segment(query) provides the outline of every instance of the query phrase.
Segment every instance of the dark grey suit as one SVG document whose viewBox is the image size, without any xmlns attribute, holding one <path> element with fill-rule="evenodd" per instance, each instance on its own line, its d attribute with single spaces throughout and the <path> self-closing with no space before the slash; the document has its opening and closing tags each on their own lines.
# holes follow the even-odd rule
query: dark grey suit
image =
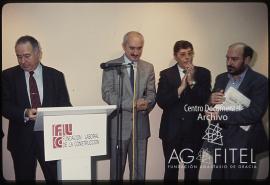
<svg viewBox="0 0 270 185">
<path fill-rule="evenodd" d="M 56 180 L 57 176 L 56 171 L 56 162 L 45 162 L 44 153 L 43 132 L 33 132 L 34 121 L 30 121 L 24 122 L 24 110 L 27 108 L 31 108 L 30 101 L 28 97 L 25 75 L 23 70 L 19 65 L 11 68 L 7 69 L 2 72 L 2 114 L 5 118 L 9 119 L 8 140 L 7 146 L 11 153 L 14 163 L 16 180 L 35 180 L 37 160 L 39 160 L 42 169 L 46 180 Z M 63 73 L 60 72 L 50 67 L 42 66 L 43 86 L 43 98 L 42 107 L 50 107 L 71 106 L 67 89 L 65 82 Z"/>
<path fill-rule="evenodd" d="M 267 138 L 262 122 L 262 118 L 267 109 L 268 103 L 268 79 L 262 75 L 254 71 L 249 67 L 246 74 L 238 90 L 247 97 L 251 100 L 250 106 L 242 111 L 221 111 L 220 114 L 222 116 L 227 115 L 228 119 L 226 120 L 219 121 L 222 127 L 221 133 L 223 137 L 223 144 L 222 149 L 236 148 L 237 149 L 234 153 L 234 157 L 236 168 L 213 168 L 212 179 L 250 179 L 252 176 L 253 168 L 238 168 L 238 165 L 241 165 L 240 160 L 240 149 L 247 148 L 249 152 L 248 151 L 248 156 L 241 160 L 247 161 L 246 165 L 252 164 L 250 157 L 252 157 L 250 151 L 253 150 L 252 154 L 254 159 L 255 159 L 256 154 L 266 151 L 268 149 Z M 225 89 L 227 84 L 229 80 L 228 73 L 224 73 L 217 76 L 213 91 L 215 91 L 218 89 Z M 217 157 L 217 165 L 225 165 L 224 161 L 222 161 L 220 157 Z M 228 154 L 226 164 L 231 164 L 232 156 L 231 154 Z M 246 125 L 251 125 L 248 131 L 244 131 L 240 126 L 244 126 Z M 214 146 L 220 148 L 220 146 Z"/>
<path fill-rule="evenodd" d="M 156 91 L 155 88 L 155 76 L 154 69 L 153 65 L 147 62 L 141 60 L 137 62 L 136 96 L 136 99 L 143 98 L 150 102 L 148 107 L 146 111 L 138 111 L 136 116 L 136 120 L 135 137 L 138 144 L 138 152 L 135 156 L 135 179 L 144 179 L 145 173 L 146 151 L 147 143 L 142 142 L 140 147 L 140 142 L 147 139 L 150 135 L 149 113 L 153 108 L 155 104 Z M 132 110 L 133 94 L 129 77 L 127 69 L 123 67 L 123 84 L 122 115 L 122 129 L 123 151 L 122 172 L 124 172 L 125 163 L 128 147 L 131 147 L 131 145 L 125 147 L 125 143 L 128 143 L 132 136 Z M 118 77 L 116 69 L 103 70 L 102 87 L 102 97 L 104 101 L 110 105 L 114 104 L 115 105 L 117 104 L 118 90 Z M 115 112 L 110 115 L 111 119 L 109 124 L 110 128 L 111 148 L 111 179 L 115 179 L 116 171 L 115 163 L 116 153 L 115 148 L 117 136 L 117 118 Z M 124 56 L 119 58 L 108 62 L 109 63 L 124 63 Z M 129 153 L 129 163 L 131 167 L 132 161 L 132 153 Z M 132 171 L 130 167 L 130 169 L 130 174 Z M 142 155 L 139 153 L 143 153 Z M 138 158 L 137 160 L 136 155 Z"/>
</svg>

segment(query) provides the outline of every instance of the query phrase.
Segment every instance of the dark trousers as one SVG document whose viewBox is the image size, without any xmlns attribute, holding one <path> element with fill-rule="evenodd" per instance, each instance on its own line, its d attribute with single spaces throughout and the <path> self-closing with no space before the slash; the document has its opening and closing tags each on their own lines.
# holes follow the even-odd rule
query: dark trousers
<svg viewBox="0 0 270 185">
<path fill-rule="evenodd" d="M 35 181 L 36 179 L 36 173 L 37 161 L 38 161 L 40 165 L 44 175 L 46 182 L 52 182 L 57 180 L 57 165 L 56 161 L 50 161 L 46 162 L 45 160 L 44 149 L 43 138 L 43 134 L 44 133 L 40 132 L 34 134 L 35 139 L 31 147 L 27 149 L 24 149 L 16 151 L 17 150 L 11 151 L 11 155 L 13 159 L 15 174 L 15 178 L 17 182 L 20 181 Z"/>
<path fill-rule="evenodd" d="M 170 182 L 170 183 L 179 181 L 178 180 L 178 176 L 179 168 L 176 166 L 179 166 L 179 160 L 183 162 L 185 166 L 184 173 L 184 180 L 187 182 L 194 181 L 198 181 L 198 178 L 200 166 L 200 160 L 197 160 L 198 153 L 202 145 L 202 143 L 198 143 L 184 138 L 182 139 L 176 139 L 175 141 L 171 142 L 167 142 L 163 141 L 162 143 L 163 147 L 163 151 L 165 159 L 165 167 L 164 182 Z M 178 159 L 176 158 L 176 154 L 178 155 Z M 179 156 L 179 155 L 181 151 L 181 156 Z"/>
<path fill-rule="evenodd" d="M 224 147 L 221 147 L 221 151 L 220 149 L 218 153 L 216 153 L 217 156 L 215 157 L 215 153 L 213 153 L 213 169 L 211 177 L 212 180 L 251 180 L 253 175 L 254 168 L 259 166 L 255 163 L 255 154 L 250 155 L 252 152 L 249 148 L 245 153 L 241 154 L 240 153 L 240 148 L 237 148 L 237 150 L 233 152 L 233 155 L 229 150 L 229 148 L 226 148 L 226 152 Z M 242 154 L 242 158 L 241 160 L 239 159 Z"/>
</svg>

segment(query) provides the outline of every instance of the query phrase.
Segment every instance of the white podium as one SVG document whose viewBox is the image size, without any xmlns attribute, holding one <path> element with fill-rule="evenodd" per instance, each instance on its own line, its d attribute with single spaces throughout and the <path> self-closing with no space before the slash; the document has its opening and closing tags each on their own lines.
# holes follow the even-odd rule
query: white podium
<svg viewBox="0 0 270 185">
<path fill-rule="evenodd" d="M 90 106 L 66 107 L 38 108 L 38 113 L 34 129 L 34 131 L 44 131 L 44 143 L 45 159 L 46 161 L 59 160 L 57 163 L 58 177 L 59 180 L 91 180 L 91 156 L 107 155 L 107 131 L 106 127 L 107 121 L 107 114 L 110 114 L 116 107 L 116 105 L 106 105 L 104 106 Z"/>
</svg>

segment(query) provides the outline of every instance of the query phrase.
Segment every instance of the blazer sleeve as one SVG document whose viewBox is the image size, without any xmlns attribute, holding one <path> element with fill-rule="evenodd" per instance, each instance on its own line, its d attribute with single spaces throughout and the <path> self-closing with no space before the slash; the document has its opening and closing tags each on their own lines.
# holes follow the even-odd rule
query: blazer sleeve
<svg viewBox="0 0 270 185">
<path fill-rule="evenodd" d="M 196 100 L 196 104 L 202 105 L 206 104 L 210 96 L 211 92 L 211 74 L 209 70 L 205 69 L 200 69 L 200 72 L 199 70 L 196 77 L 196 71 L 195 74 L 195 81 L 197 82 L 191 90 L 188 86 L 188 88 L 190 89 L 190 94 L 193 100 Z"/>
<path fill-rule="evenodd" d="M 14 85 L 11 85 L 16 82 L 14 82 L 10 74 L 6 71 L 2 72 L 2 115 L 6 118 L 12 120 L 18 120 L 14 123 L 18 122 L 19 123 L 23 121 L 24 119 L 24 113 L 25 107 L 19 105 L 15 103 L 15 95 L 16 91 Z"/>
<path fill-rule="evenodd" d="M 172 87 L 172 85 L 171 85 L 166 71 L 161 71 L 160 74 L 159 83 L 158 81 L 157 98 L 157 103 L 162 109 L 166 109 L 170 107 L 175 103 L 179 101 L 178 92 L 178 87 Z"/>
<path fill-rule="evenodd" d="M 229 124 L 238 125 L 247 125 L 254 124 L 260 122 L 263 116 L 266 111 L 268 104 L 268 80 L 264 77 L 262 77 L 257 79 L 250 82 L 249 93 L 249 98 L 251 101 L 250 106 L 240 111 L 220 111 L 219 114 L 223 117 L 226 115 L 228 119 L 226 120 L 223 119 L 222 122 Z"/>
<path fill-rule="evenodd" d="M 149 113 L 154 107 L 156 103 L 156 95 L 155 78 L 155 74 L 153 65 L 150 65 L 150 69 L 149 69 L 147 81 L 146 85 L 145 94 L 144 98 L 149 102 L 148 107 L 146 111 L 147 112 Z"/>
<path fill-rule="evenodd" d="M 57 101 L 58 99 L 58 106 L 72 106 L 70 100 L 66 84 L 64 74 L 61 72 L 60 71 L 58 78 L 58 84 L 57 87 L 56 85 L 58 94 L 57 97 L 58 95 Z"/>
</svg>

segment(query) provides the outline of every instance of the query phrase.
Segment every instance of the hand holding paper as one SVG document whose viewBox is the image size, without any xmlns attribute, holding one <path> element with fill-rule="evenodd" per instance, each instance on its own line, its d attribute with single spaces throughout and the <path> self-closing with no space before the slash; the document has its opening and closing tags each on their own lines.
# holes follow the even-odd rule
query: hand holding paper
<svg viewBox="0 0 270 185">
<path fill-rule="evenodd" d="M 249 107 L 250 103 L 250 99 L 245 96 L 240 92 L 236 89 L 232 87 L 228 87 L 230 88 L 225 92 L 224 97 L 225 97 L 225 101 L 221 104 L 217 104 L 213 107 L 216 109 L 220 110 L 224 110 L 239 111 L 244 109 L 245 108 Z M 250 125 L 246 126 L 239 126 L 246 131 L 248 131 L 250 127 Z"/>
</svg>

